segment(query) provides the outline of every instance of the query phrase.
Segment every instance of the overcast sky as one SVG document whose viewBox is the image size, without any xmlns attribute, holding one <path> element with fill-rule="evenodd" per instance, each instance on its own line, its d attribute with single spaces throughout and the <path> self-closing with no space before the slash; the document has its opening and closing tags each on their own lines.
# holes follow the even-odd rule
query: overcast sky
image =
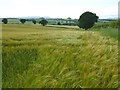
<svg viewBox="0 0 120 90">
<path fill-rule="evenodd" d="M 78 19 L 81 14 L 86 11 L 90 11 L 97 14 L 99 17 L 100 18 L 106 18 L 113 17 L 118 15 L 118 1 L 120 0 L 0 0 L 0 9 L 1 13 L 0 14 L 0 18 L 10 17 L 14 17 L 31 16 L 48 16 L 52 18 L 65 18 L 70 17 L 74 19 Z"/>
</svg>

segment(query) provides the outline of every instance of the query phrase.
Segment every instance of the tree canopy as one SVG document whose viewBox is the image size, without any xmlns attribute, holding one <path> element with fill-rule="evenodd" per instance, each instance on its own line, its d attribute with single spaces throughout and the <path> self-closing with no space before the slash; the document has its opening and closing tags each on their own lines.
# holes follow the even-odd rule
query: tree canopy
<svg viewBox="0 0 120 90">
<path fill-rule="evenodd" d="M 5 25 L 6 24 L 8 23 L 8 20 L 5 18 L 3 18 L 2 21 Z"/>
<path fill-rule="evenodd" d="M 43 26 L 47 25 L 48 21 L 46 19 L 42 19 L 39 23 L 43 25 Z"/>
<path fill-rule="evenodd" d="M 33 23 L 36 24 L 36 20 L 32 20 Z"/>
<path fill-rule="evenodd" d="M 81 29 L 82 28 L 86 30 L 94 26 L 95 22 L 97 22 L 97 21 L 99 17 L 97 16 L 95 16 L 97 15 L 91 12 L 86 12 L 84 13 L 80 16 L 80 17 L 78 21 L 78 25 Z"/>
<path fill-rule="evenodd" d="M 23 25 L 26 21 L 26 19 L 20 19 L 20 21 Z"/>
</svg>

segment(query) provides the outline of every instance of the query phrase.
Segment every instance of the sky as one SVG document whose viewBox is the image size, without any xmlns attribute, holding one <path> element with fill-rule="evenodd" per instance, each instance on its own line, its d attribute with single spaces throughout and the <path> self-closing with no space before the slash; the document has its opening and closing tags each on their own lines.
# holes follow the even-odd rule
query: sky
<svg viewBox="0 0 120 90">
<path fill-rule="evenodd" d="M 89 11 L 95 13 L 96 13 L 97 16 L 102 19 L 103 18 L 115 18 L 113 17 L 118 16 L 118 1 L 120 0 L 0 0 L 0 9 L 1 13 L 0 14 L 0 18 L 14 17 L 18 17 L 35 16 L 42 16 L 40 17 L 48 16 L 52 18 L 67 18 L 69 17 L 74 19 L 78 19 L 82 13 L 87 12 L 85 11 Z"/>
</svg>

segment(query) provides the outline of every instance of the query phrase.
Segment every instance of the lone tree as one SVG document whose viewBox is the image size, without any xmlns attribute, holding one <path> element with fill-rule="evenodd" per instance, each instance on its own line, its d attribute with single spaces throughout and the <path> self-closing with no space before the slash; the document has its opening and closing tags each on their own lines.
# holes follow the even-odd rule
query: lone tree
<svg viewBox="0 0 120 90">
<path fill-rule="evenodd" d="M 47 25 L 48 21 L 46 19 L 42 19 L 39 23 L 40 24 L 44 25 L 43 26 Z"/>
<path fill-rule="evenodd" d="M 61 25 L 60 21 L 59 23 L 58 21 L 57 25 Z"/>
<path fill-rule="evenodd" d="M 5 18 L 3 18 L 2 21 L 5 25 L 6 24 L 8 23 L 8 20 Z"/>
<path fill-rule="evenodd" d="M 36 24 L 36 20 L 32 20 L 33 24 Z"/>
<path fill-rule="evenodd" d="M 23 25 L 26 21 L 26 19 L 20 19 L 20 21 Z"/>
<path fill-rule="evenodd" d="M 97 16 L 95 16 L 97 15 L 91 12 L 86 12 L 84 13 L 80 16 L 80 17 L 78 21 L 78 25 L 81 29 L 82 28 L 86 30 L 94 26 L 95 22 L 97 22 L 99 17 Z"/>
<path fill-rule="evenodd" d="M 71 18 L 69 16 L 67 19 L 71 20 Z"/>
</svg>

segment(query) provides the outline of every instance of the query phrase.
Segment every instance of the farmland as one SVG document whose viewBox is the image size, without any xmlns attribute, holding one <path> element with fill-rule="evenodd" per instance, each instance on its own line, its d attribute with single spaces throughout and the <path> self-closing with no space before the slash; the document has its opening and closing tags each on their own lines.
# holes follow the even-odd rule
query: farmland
<svg viewBox="0 0 120 90">
<path fill-rule="evenodd" d="M 112 27 L 108 28 L 93 28 L 90 30 L 86 31 L 82 29 L 77 28 L 77 26 L 71 27 L 46 26 L 44 27 L 39 25 L 25 24 L 26 25 L 18 24 L 8 24 L 2 26 L 3 30 L 2 31 L 3 38 L 2 42 L 3 46 L 2 50 L 2 68 L 3 72 L 2 77 L 2 82 L 3 88 L 9 87 L 10 88 L 41 88 L 117 88 L 118 86 L 118 42 L 117 29 Z"/>
</svg>

